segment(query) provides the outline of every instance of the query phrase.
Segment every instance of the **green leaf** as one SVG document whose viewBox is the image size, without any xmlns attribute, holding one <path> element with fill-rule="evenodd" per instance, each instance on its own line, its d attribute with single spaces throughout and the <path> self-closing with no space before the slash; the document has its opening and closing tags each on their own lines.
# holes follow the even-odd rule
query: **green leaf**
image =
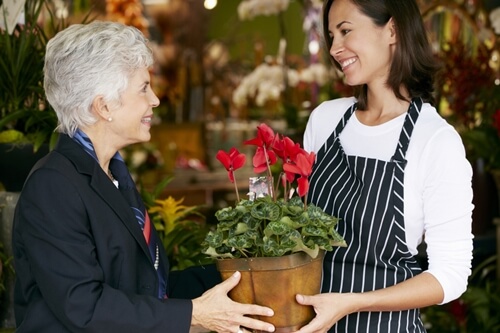
<svg viewBox="0 0 500 333">
<path fill-rule="evenodd" d="M 267 226 L 264 231 L 264 235 L 270 237 L 268 236 L 275 235 L 283 235 L 289 231 L 292 230 L 289 226 L 284 223 L 280 222 L 270 222 Z"/>
<path fill-rule="evenodd" d="M 257 218 L 255 219 L 274 221 L 278 220 L 281 216 L 281 210 L 280 206 L 275 203 L 271 202 L 261 202 L 252 207 L 251 212 L 252 217 Z"/>
</svg>

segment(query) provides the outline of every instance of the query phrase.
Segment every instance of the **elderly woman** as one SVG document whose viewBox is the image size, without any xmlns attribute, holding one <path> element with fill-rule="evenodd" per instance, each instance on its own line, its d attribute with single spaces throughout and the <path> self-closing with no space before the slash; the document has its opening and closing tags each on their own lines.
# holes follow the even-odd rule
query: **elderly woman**
<svg viewBox="0 0 500 333">
<path fill-rule="evenodd" d="M 151 88 L 148 69 L 152 64 L 152 54 L 143 35 L 135 28 L 109 22 L 94 22 L 87 25 L 73 25 L 56 35 L 47 45 L 45 64 L 45 88 L 48 99 L 58 115 L 60 138 L 56 148 L 34 167 L 23 189 L 15 213 L 13 241 L 16 275 L 15 300 L 16 332 L 122 332 L 189 332 L 192 326 L 220 332 L 242 332 L 240 326 L 273 332 L 274 326 L 246 315 L 272 316 L 272 309 L 255 305 L 234 303 L 226 294 L 240 281 L 239 273 L 192 300 L 169 298 L 168 272 L 169 263 L 142 201 L 118 151 L 128 145 L 149 140 L 153 110 L 160 102 Z"/>
</svg>

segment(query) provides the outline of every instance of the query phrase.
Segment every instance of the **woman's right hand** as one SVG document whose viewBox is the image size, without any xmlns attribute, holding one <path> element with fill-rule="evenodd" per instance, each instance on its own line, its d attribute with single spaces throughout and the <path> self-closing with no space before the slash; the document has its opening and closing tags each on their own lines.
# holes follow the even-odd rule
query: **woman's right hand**
<svg viewBox="0 0 500 333">
<path fill-rule="evenodd" d="M 201 296 L 192 300 L 193 308 L 191 326 L 200 326 L 212 331 L 223 333 L 238 333 L 241 327 L 252 329 L 274 332 L 275 329 L 273 325 L 247 316 L 247 315 L 270 316 L 274 315 L 273 310 L 267 307 L 251 304 L 244 304 L 235 302 L 230 299 L 227 294 L 232 289 L 239 283 L 241 276 L 240 272 L 236 272 L 235 274 L 221 283 L 208 290 Z"/>
</svg>

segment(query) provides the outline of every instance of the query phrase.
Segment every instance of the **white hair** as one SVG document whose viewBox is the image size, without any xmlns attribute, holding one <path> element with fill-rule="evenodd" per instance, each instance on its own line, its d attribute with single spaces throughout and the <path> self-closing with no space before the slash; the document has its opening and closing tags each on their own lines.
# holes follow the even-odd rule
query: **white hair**
<svg viewBox="0 0 500 333">
<path fill-rule="evenodd" d="M 113 22 L 94 21 L 88 24 L 75 24 L 58 33 L 47 43 L 44 70 L 44 88 L 48 100 L 56 112 L 59 122 L 58 131 L 73 136 L 78 127 L 95 124 L 96 119 L 91 112 L 92 103 L 96 96 L 102 95 L 106 102 L 121 104 L 121 95 L 128 85 L 129 79 L 137 69 L 150 67 L 153 63 L 153 55 L 143 34 L 136 28 Z"/>
</svg>

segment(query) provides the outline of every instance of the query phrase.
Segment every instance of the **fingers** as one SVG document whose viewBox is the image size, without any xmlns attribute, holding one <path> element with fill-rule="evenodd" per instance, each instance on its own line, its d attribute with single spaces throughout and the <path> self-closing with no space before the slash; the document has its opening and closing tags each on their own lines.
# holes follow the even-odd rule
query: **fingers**
<svg viewBox="0 0 500 333">
<path fill-rule="evenodd" d="M 238 284 L 241 278 L 241 273 L 238 271 L 236 271 L 231 277 L 225 280 L 219 284 L 224 290 L 226 294 Z"/>
<path fill-rule="evenodd" d="M 297 302 L 302 305 L 312 305 L 312 303 L 310 297 L 304 295 L 298 294 L 297 293 L 296 298 Z"/>
<path fill-rule="evenodd" d="M 243 304 L 239 303 L 245 308 L 242 308 L 243 313 L 251 315 L 268 316 L 273 316 L 274 314 L 273 310 L 267 307 L 257 305 L 249 304 Z M 241 278 L 241 273 L 237 270 L 232 276 L 221 283 L 220 284 L 226 294 L 238 284 Z"/>
<path fill-rule="evenodd" d="M 275 331 L 275 327 L 271 324 L 260 320 L 250 318 L 245 316 L 239 321 L 243 332 L 248 332 L 249 329 L 264 332 L 273 332 Z M 242 328 L 245 326 L 246 330 Z"/>
<path fill-rule="evenodd" d="M 240 272 L 236 272 L 232 276 L 206 292 L 200 297 L 192 300 L 193 307 L 192 318 L 191 322 L 193 326 L 202 326 L 212 331 L 236 333 L 239 326 L 266 332 L 274 332 L 274 326 L 263 321 L 249 317 L 249 315 L 256 316 L 273 316 L 274 312 L 270 308 L 253 304 L 244 304 L 235 302 L 228 297 L 227 293 L 239 283 L 241 276 Z"/>
</svg>

